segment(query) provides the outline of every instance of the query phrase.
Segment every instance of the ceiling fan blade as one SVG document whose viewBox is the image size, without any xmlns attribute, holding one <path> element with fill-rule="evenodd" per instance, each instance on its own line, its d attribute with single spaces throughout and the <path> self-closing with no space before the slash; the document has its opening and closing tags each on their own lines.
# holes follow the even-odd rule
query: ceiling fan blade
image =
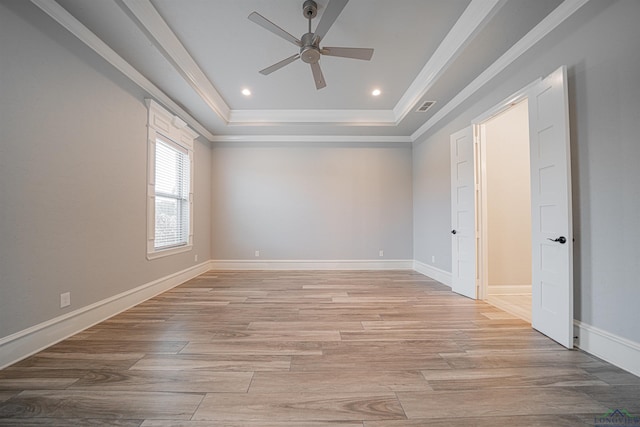
<svg viewBox="0 0 640 427">
<path fill-rule="evenodd" d="M 317 63 L 311 63 L 311 68 L 316 87 L 318 90 L 323 88 L 326 87 L 326 83 L 323 76 L 319 63 L 315 62 Z"/>
<path fill-rule="evenodd" d="M 300 54 L 296 54 L 292 56 L 276 63 L 264 69 L 259 71 L 260 74 L 267 75 L 282 68 L 287 65 L 296 60 L 300 58 Z"/>
<path fill-rule="evenodd" d="M 264 17 L 256 12 L 252 12 L 248 17 L 248 19 L 264 28 L 269 31 L 300 47 L 302 45 L 301 41 L 292 35 Z"/>
<path fill-rule="evenodd" d="M 318 44 L 325 36 L 346 5 L 348 2 L 348 0 L 330 0 L 323 14 L 314 34 L 314 44 Z"/>
<path fill-rule="evenodd" d="M 368 48 L 357 48 L 335 47 L 323 47 L 320 52 L 324 55 L 340 57 L 363 60 L 370 60 L 373 54 L 374 49 Z"/>
</svg>

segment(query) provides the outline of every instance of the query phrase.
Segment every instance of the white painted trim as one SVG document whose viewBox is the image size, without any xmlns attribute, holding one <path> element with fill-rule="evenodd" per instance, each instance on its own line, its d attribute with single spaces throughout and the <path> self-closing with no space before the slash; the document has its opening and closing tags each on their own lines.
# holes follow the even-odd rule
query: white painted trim
<svg viewBox="0 0 640 427">
<path fill-rule="evenodd" d="M 183 123 L 180 119 L 151 99 L 144 99 L 148 107 L 147 162 L 147 259 L 151 260 L 192 250 L 194 234 L 194 181 L 195 176 L 194 167 L 194 140 L 198 135 Z M 155 249 L 155 230 L 156 218 L 155 203 L 156 197 L 155 188 L 156 154 L 156 142 L 160 137 L 164 142 L 175 144 L 177 148 L 185 149 L 189 160 L 189 226 L 187 239 L 184 245 L 167 249 Z"/>
<path fill-rule="evenodd" d="M 267 123 L 326 123 L 352 125 L 397 126 L 426 92 L 486 23 L 506 1 L 502 0 L 473 0 L 463 13 L 393 110 L 231 110 L 222 97 L 154 7 L 148 0 L 123 0 L 124 5 L 129 9 L 136 19 L 138 25 L 142 27 L 159 50 L 203 100 L 229 125 L 261 125 Z"/>
<path fill-rule="evenodd" d="M 475 171 L 478 183 L 477 199 L 476 203 L 478 251 L 477 256 L 478 298 L 482 300 L 489 298 L 489 289 L 488 268 L 489 264 L 488 249 L 488 209 L 487 192 L 486 127 L 486 123 L 515 105 L 527 99 L 530 90 L 542 80 L 539 78 L 500 102 L 471 121 L 474 129 L 474 143 L 476 148 L 475 157 Z"/>
<path fill-rule="evenodd" d="M 483 123 L 479 125 L 472 122 L 474 131 L 475 157 L 475 171 L 477 188 L 476 195 L 476 224 L 477 228 L 476 232 L 477 252 L 476 256 L 477 264 L 477 293 L 478 299 L 485 300 L 488 296 L 488 285 L 489 281 L 488 268 L 489 264 L 488 237 L 488 216 L 486 150 L 486 125 Z"/>
<path fill-rule="evenodd" d="M 210 142 L 310 142 L 333 143 L 409 143 L 413 142 L 409 136 L 376 136 L 354 135 L 217 135 Z"/>
<path fill-rule="evenodd" d="M 227 125 L 314 124 L 322 123 L 349 126 L 398 126 L 424 94 L 437 80 L 478 31 L 503 4 L 505 0 L 473 0 L 427 63 L 392 110 L 232 110 L 148 0 L 144 2 L 125 0 L 126 7 L 135 15 L 139 25 L 145 28 L 154 43 L 198 94 L 222 119 Z M 212 133 L 100 39 L 79 21 L 53 0 L 30 0 L 37 6 L 139 86 L 177 114 L 203 136 L 212 142 L 215 138 Z M 590 0 L 566 0 L 550 14 L 410 136 L 405 137 L 414 142 L 432 127 L 576 11 Z M 251 135 L 238 135 L 232 138 L 249 141 L 253 140 Z"/>
<path fill-rule="evenodd" d="M 640 343 L 632 341 L 574 319 L 574 326 L 575 346 L 584 351 L 602 359 L 627 371 L 637 376 L 640 376 Z"/>
<path fill-rule="evenodd" d="M 210 140 L 214 135 L 209 131 L 177 103 L 132 66 L 85 26 L 56 2 L 52 0 L 31 0 L 33 3 L 75 36 L 141 88 L 146 91 L 160 102 L 176 113 L 199 133 L 206 138 Z"/>
<path fill-rule="evenodd" d="M 86 329 L 157 295 L 173 288 L 209 270 L 210 262 L 207 261 L 124 292 L 89 305 L 0 339 L 0 370 Z"/>
<path fill-rule="evenodd" d="M 488 210 L 487 191 L 486 126 L 488 122 L 517 104 L 526 100 L 532 88 L 537 86 L 542 79 L 538 78 L 528 85 L 514 93 L 472 120 L 472 125 L 474 129 L 474 142 L 476 147 L 475 158 L 475 171 L 479 187 L 477 192 L 476 211 L 478 228 L 477 232 L 478 244 L 477 264 L 478 270 L 478 298 L 483 300 L 489 297 L 488 282 L 488 267 L 489 263 L 488 254 Z"/>
<path fill-rule="evenodd" d="M 504 301 L 499 298 L 495 298 L 490 295 L 489 297 L 485 299 L 485 302 L 492 305 L 529 323 L 531 323 L 531 308 L 527 309 L 518 306 Z"/>
<path fill-rule="evenodd" d="M 537 79 L 503 100 L 494 106 L 472 120 L 472 124 L 478 125 L 482 125 L 506 111 L 517 104 L 527 99 L 532 88 L 536 87 L 542 80 L 542 78 L 537 78 Z"/>
<path fill-rule="evenodd" d="M 478 76 L 410 136 L 415 141 L 466 100 L 532 47 L 539 41 L 590 0 L 565 0 L 545 18 L 484 71 Z"/>
<path fill-rule="evenodd" d="M 452 286 L 452 273 L 448 272 L 427 264 L 414 260 L 413 263 L 413 270 L 440 282 L 450 287 Z"/>
<path fill-rule="evenodd" d="M 488 285 L 488 291 L 487 296 L 500 295 L 531 295 L 531 284 L 519 284 L 521 285 L 514 284 L 509 285 Z"/>
<path fill-rule="evenodd" d="M 412 260 L 265 260 L 261 261 L 251 260 L 211 260 L 211 270 L 411 270 L 413 266 Z"/>
<path fill-rule="evenodd" d="M 434 52 L 416 78 L 407 89 L 396 105 L 393 110 L 397 124 L 400 123 L 413 110 L 415 106 L 427 92 L 437 81 L 469 43 L 500 8 L 505 4 L 507 0 L 472 0 L 465 10 Z"/>
<path fill-rule="evenodd" d="M 451 287 L 451 273 L 442 270 L 416 260 L 340 260 L 292 261 L 274 260 L 257 262 L 250 260 L 211 260 L 180 271 L 50 320 L 26 329 L 0 339 L 0 370 L 130 308 L 173 288 L 208 271 L 215 270 L 394 270 L 413 270 Z M 574 319 L 574 330 L 577 337 L 576 346 L 582 350 L 630 372 L 640 377 L 640 343 L 623 338 Z"/>
<path fill-rule="evenodd" d="M 328 123 L 336 125 L 349 126 L 396 126 L 397 124 L 395 117 L 392 110 L 349 110 L 332 109 L 330 110 L 232 110 L 230 116 L 229 125 L 254 126 L 261 126 L 265 124 L 286 124 L 290 123 L 301 124 L 309 124 Z"/>
<path fill-rule="evenodd" d="M 129 9 L 150 40 L 174 67 L 184 79 L 196 92 L 209 107 L 222 119 L 228 123 L 230 114 L 230 108 L 217 90 L 158 12 L 149 0 L 123 0 L 122 4 Z"/>
</svg>

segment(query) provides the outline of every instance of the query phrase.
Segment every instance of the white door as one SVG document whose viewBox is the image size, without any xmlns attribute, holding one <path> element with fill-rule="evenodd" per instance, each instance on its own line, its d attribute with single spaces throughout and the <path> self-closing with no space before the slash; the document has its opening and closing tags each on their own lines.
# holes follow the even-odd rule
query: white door
<svg viewBox="0 0 640 427">
<path fill-rule="evenodd" d="M 452 227 L 451 231 L 452 245 L 452 291 L 474 299 L 476 298 L 476 245 L 475 196 L 475 163 L 474 144 L 472 126 L 450 135 L 451 160 L 451 189 Z"/>
<path fill-rule="evenodd" d="M 569 348 L 573 348 L 573 241 L 572 230 L 568 97 L 566 67 L 561 67 L 532 88 L 529 97 L 529 110 L 531 165 L 532 243 L 532 327 Z"/>
</svg>

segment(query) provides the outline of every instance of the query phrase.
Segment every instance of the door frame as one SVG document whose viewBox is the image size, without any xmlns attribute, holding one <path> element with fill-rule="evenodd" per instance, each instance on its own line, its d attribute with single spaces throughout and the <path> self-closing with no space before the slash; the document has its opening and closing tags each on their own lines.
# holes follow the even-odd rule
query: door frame
<svg viewBox="0 0 640 427">
<path fill-rule="evenodd" d="M 538 79 L 521 89 L 472 120 L 476 150 L 476 162 L 478 182 L 478 189 L 476 193 L 477 198 L 476 203 L 476 222 L 478 230 L 477 261 L 478 299 L 483 300 L 487 299 L 488 295 L 488 267 L 489 263 L 488 254 L 488 216 L 486 164 L 486 136 L 485 127 L 486 123 L 519 103 L 527 100 L 530 90 L 541 82 L 541 78 Z"/>
<path fill-rule="evenodd" d="M 471 121 L 474 153 L 475 205 L 474 215 L 476 244 L 475 274 L 476 298 L 486 298 L 487 291 L 488 265 L 486 184 L 486 154 L 479 149 L 479 141 L 484 123 L 525 98 L 529 99 L 530 172 L 532 179 L 531 209 L 532 213 L 532 327 L 568 348 L 573 348 L 573 277 L 572 247 L 568 246 L 566 253 L 555 249 L 552 254 L 547 251 L 546 262 L 543 256 L 543 247 L 558 247 L 547 243 L 548 239 L 560 245 L 567 243 L 572 246 L 571 185 L 567 71 L 566 66 L 561 66 L 546 77 L 537 79 Z M 539 187 L 543 180 L 548 188 L 553 188 L 553 179 L 567 187 L 556 192 L 546 190 L 543 195 Z M 552 151 L 555 139 L 562 140 L 564 153 Z M 556 176 L 552 171 L 555 166 L 554 159 L 562 161 L 559 170 L 562 175 Z M 552 261 L 556 255 L 567 261 L 563 264 L 553 265 Z M 546 222 L 543 227 L 541 215 L 542 208 L 546 208 Z M 554 120 L 558 113 L 557 109 L 562 109 L 562 120 Z M 566 301 L 570 306 L 554 304 L 555 301 Z M 560 137 L 554 133 L 556 127 L 563 133 Z M 539 166 L 545 155 L 546 163 Z M 568 280 L 568 290 L 563 287 Z M 536 176 L 535 187 L 532 171 Z M 543 100 L 545 107 L 539 109 Z M 542 111 L 550 114 L 541 116 Z"/>
</svg>

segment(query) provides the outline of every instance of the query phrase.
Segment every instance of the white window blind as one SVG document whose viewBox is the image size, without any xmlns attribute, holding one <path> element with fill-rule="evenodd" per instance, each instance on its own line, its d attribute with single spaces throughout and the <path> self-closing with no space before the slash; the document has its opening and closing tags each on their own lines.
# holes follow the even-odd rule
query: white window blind
<svg viewBox="0 0 640 427">
<path fill-rule="evenodd" d="M 177 145 L 157 137 L 155 153 L 155 234 L 154 245 L 155 249 L 165 249 L 185 245 L 189 243 L 189 233 L 190 205 L 189 201 L 190 181 L 190 164 L 188 151 Z"/>
</svg>

